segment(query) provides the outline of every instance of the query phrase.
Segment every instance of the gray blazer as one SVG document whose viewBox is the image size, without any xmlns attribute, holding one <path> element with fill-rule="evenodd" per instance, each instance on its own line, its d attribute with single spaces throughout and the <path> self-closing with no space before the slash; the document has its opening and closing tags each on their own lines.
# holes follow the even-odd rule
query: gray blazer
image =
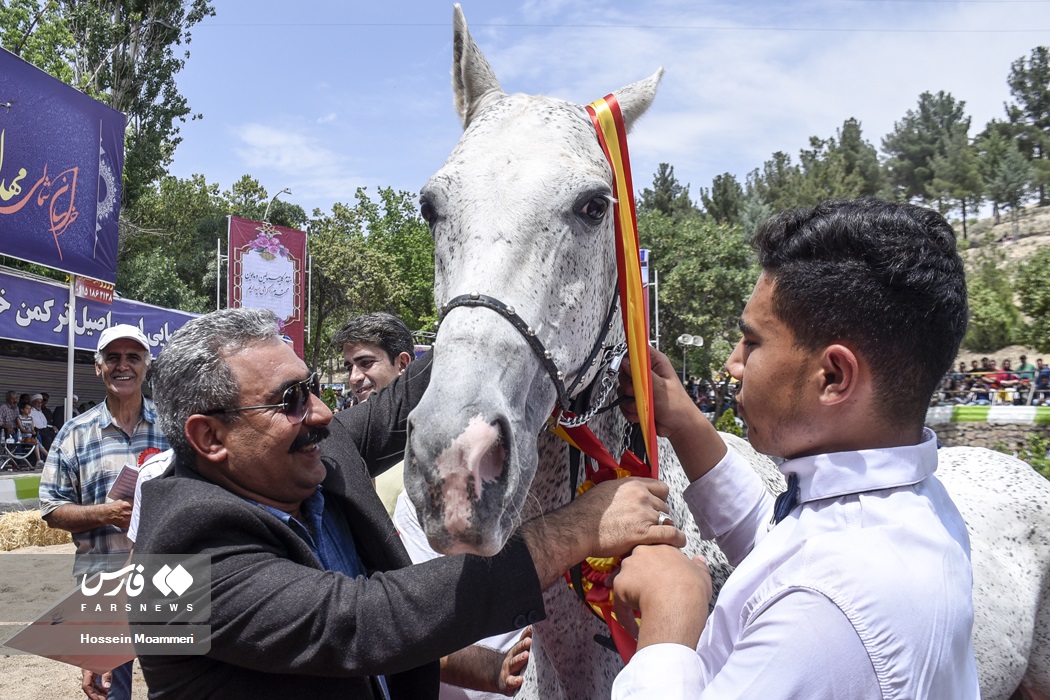
<svg viewBox="0 0 1050 700">
<path fill-rule="evenodd" d="M 327 506 L 344 512 L 369 576 L 353 579 L 323 569 L 306 544 L 276 517 L 204 478 L 177 460 L 164 475 L 144 484 L 137 553 L 206 553 L 212 557 L 212 650 L 204 656 L 141 656 L 140 660 L 151 698 L 340 698 L 382 698 L 373 676 L 385 674 L 392 700 L 438 698 L 438 659 L 483 637 L 515 629 L 545 616 L 537 575 L 525 544 L 515 537 L 496 557 L 450 556 L 413 566 L 369 479 L 402 458 L 404 446 L 404 423 L 429 380 L 429 356 L 410 364 L 410 371 L 366 404 L 337 414 L 322 452 L 329 475 L 322 484 Z"/>
</svg>

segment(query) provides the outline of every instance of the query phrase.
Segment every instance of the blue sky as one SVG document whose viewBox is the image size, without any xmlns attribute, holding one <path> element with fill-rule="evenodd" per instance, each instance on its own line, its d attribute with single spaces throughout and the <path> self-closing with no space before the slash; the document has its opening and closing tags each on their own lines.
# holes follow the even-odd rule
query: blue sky
<svg viewBox="0 0 1050 700">
<path fill-rule="evenodd" d="M 718 2 L 679 0 L 531 0 L 501 3 L 464 1 L 467 23 L 507 92 L 543 93 L 584 104 L 664 67 L 666 73 L 652 108 L 630 135 L 635 188 L 648 187 L 659 162 L 669 162 L 694 196 L 718 174 L 731 171 L 741 180 L 779 149 L 796 157 L 811 136 L 830 137 L 847 117 L 860 119 L 865 138 L 876 146 L 925 90 L 946 90 L 965 103 L 976 133 L 990 118 L 1003 118 L 1010 62 L 1050 42 L 1050 0 L 814 0 L 810 2 Z M 217 0 L 217 14 L 193 28 L 189 59 L 177 82 L 193 110 L 204 118 L 186 123 L 170 172 L 182 178 L 198 172 L 225 189 L 247 172 L 271 193 L 289 187 L 285 201 L 328 212 L 334 202 L 352 202 L 355 188 L 388 186 L 415 193 L 444 161 L 461 133 L 450 92 L 452 3 L 412 0 L 370 3 L 329 0 Z"/>
</svg>

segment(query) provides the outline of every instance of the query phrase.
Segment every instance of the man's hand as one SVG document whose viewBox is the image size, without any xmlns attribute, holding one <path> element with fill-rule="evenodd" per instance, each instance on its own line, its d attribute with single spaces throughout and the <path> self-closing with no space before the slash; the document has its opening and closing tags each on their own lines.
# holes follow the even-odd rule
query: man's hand
<svg viewBox="0 0 1050 700">
<path fill-rule="evenodd" d="M 572 566 L 588 557 L 605 557 L 625 554 L 638 544 L 668 544 L 678 547 L 685 545 L 685 534 L 671 524 L 659 524 L 660 514 L 668 511 L 665 500 L 669 486 L 656 480 L 632 477 L 608 481 L 597 485 L 566 506 L 531 520 L 521 527 L 521 531 L 534 563 L 541 586 L 544 590 Z"/>
<path fill-rule="evenodd" d="M 586 556 L 603 557 L 621 556 L 640 544 L 666 543 L 684 547 L 686 536 L 671 523 L 660 525 L 660 515 L 668 513 L 666 501 L 669 491 L 667 484 L 655 480 L 634 477 L 609 481 L 596 485 L 564 509 L 575 510 L 575 518 L 579 527 L 593 538 L 587 549 Z"/>
<path fill-rule="evenodd" d="M 86 696 L 92 700 L 106 700 L 111 683 L 112 672 L 107 672 L 99 675 L 87 669 L 82 669 L 82 689 Z"/>
<path fill-rule="evenodd" d="M 709 569 L 701 556 L 691 562 L 679 549 L 662 545 L 636 547 L 631 555 L 622 560 L 620 570 L 612 577 L 617 617 L 628 631 L 637 636 L 639 649 L 655 643 L 677 643 L 695 649 L 707 620 L 712 587 Z M 643 618 L 640 629 L 634 623 L 633 610 L 638 610 Z"/>
<path fill-rule="evenodd" d="M 727 449 L 711 423 L 698 408 L 689 396 L 666 356 L 651 348 L 653 403 L 653 412 L 658 435 L 669 438 L 676 454 L 689 480 L 694 481 L 704 475 L 724 457 Z M 619 394 L 633 399 L 635 392 L 631 376 L 625 362 L 621 368 Z M 636 404 L 632 399 L 620 404 L 620 409 L 628 421 L 639 422 Z"/>
<path fill-rule="evenodd" d="M 106 524 L 114 525 L 124 530 L 128 530 L 130 526 L 130 521 L 133 509 L 133 505 L 130 501 L 122 499 L 118 499 L 105 505 L 107 509 L 107 519 Z"/>
<path fill-rule="evenodd" d="M 504 695 L 513 696 L 522 686 L 524 679 L 522 674 L 529 661 L 533 630 L 532 626 L 528 626 L 524 630 L 518 640 L 505 655 L 500 671 L 498 683 L 498 692 Z"/>
<path fill-rule="evenodd" d="M 698 417 L 706 420 L 690 397 L 667 357 L 656 349 L 650 349 L 652 373 L 651 380 L 653 395 L 653 409 L 657 434 L 663 437 L 674 438 L 675 434 L 683 430 L 689 430 Z M 633 399 L 635 393 L 629 363 L 625 358 L 620 370 L 618 394 L 631 399 L 620 404 L 621 411 L 628 421 L 635 423 L 639 422 L 637 407 Z"/>
</svg>

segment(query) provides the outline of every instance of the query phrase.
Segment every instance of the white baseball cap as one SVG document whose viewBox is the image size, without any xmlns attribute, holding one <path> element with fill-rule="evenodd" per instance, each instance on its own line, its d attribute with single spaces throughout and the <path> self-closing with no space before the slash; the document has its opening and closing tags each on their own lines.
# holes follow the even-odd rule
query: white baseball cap
<svg viewBox="0 0 1050 700">
<path fill-rule="evenodd" d="M 149 342 L 146 337 L 138 327 L 127 324 L 118 324 L 105 329 L 100 335 L 97 350 L 101 352 L 111 343 L 120 339 L 130 339 L 136 341 L 149 353 L 150 347 Z"/>
</svg>

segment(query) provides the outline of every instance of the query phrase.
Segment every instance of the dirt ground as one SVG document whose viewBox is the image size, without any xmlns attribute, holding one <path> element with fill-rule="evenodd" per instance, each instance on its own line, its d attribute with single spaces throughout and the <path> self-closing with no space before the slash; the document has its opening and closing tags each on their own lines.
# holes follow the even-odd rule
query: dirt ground
<svg viewBox="0 0 1050 700">
<path fill-rule="evenodd" d="M 28 622 L 35 617 L 34 612 L 43 612 L 61 596 L 62 591 L 72 586 L 69 574 L 72 560 L 73 544 L 65 544 L 48 547 L 28 547 L 0 553 L 0 623 Z M 85 697 L 81 689 L 81 672 L 76 666 L 33 655 L 17 653 L 8 655 L 0 654 L 0 700 L 72 700 Z M 35 564 L 28 567 L 20 564 L 19 558 L 26 554 L 42 554 L 55 555 L 53 565 L 42 567 Z M 145 700 L 147 693 L 141 670 L 136 661 L 132 694 L 135 700 Z M 8 637 L 12 627 L 0 627 L 2 638 Z"/>
</svg>

